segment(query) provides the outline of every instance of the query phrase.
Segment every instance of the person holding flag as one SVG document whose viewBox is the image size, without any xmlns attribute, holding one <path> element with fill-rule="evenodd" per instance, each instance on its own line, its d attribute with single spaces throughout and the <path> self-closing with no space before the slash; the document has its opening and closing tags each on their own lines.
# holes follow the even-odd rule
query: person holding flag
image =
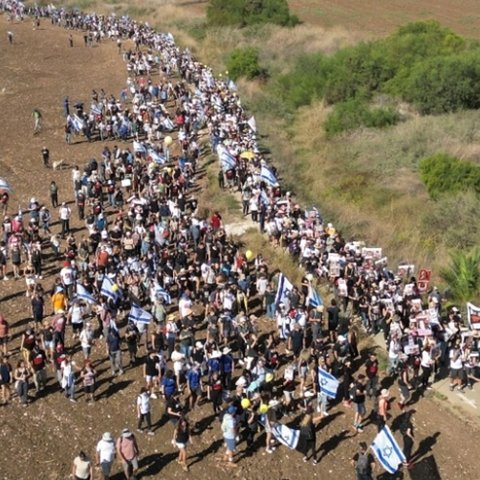
<svg viewBox="0 0 480 480">
<path fill-rule="evenodd" d="M 360 442 L 358 451 L 352 458 L 351 462 L 355 469 L 356 476 L 356 480 L 373 480 L 373 474 L 376 465 L 372 454 L 368 453 L 368 448 L 366 442 Z"/>
<path fill-rule="evenodd" d="M 371 446 L 372 449 L 377 459 L 384 469 L 391 474 L 395 474 L 401 466 L 407 462 L 404 454 L 397 443 L 388 426 L 384 426 L 375 438 Z M 362 478 L 359 480 L 368 480 L 369 477 Z"/>
</svg>

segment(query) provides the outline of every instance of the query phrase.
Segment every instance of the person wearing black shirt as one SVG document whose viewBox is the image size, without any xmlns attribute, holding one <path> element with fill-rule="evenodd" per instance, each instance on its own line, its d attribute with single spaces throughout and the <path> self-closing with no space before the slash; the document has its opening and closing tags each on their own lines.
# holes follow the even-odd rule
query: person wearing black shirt
<svg viewBox="0 0 480 480">
<path fill-rule="evenodd" d="M 335 342 L 336 338 L 336 334 L 339 323 L 339 309 L 335 300 L 336 299 L 331 299 L 331 306 L 327 309 L 328 319 L 328 329 L 330 340 L 331 342 Z"/>
<path fill-rule="evenodd" d="M 353 427 L 359 432 L 363 432 L 363 428 L 362 421 L 365 416 L 366 412 L 365 406 L 366 390 L 367 379 L 364 374 L 360 374 L 357 379 L 354 385 L 353 390 L 353 402 L 355 406 L 355 415 Z"/>
</svg>

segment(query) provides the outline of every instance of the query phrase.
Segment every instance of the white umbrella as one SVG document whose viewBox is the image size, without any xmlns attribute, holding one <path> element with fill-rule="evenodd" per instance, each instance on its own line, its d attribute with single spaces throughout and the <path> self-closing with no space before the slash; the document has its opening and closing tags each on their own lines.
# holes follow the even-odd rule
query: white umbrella
<svg viewBox="0 0 480 480">
<path fill-rule="evenodd" d="M 10 185 L 4 178 L 0 177 L 0 191 L 4 191 L 11 192 L 12 190 L 11 186 Z"/>
</svg>

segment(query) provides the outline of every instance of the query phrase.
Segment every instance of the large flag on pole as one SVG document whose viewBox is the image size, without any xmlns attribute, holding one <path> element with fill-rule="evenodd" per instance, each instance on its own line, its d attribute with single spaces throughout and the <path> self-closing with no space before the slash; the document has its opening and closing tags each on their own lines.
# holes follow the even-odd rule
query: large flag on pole
<svg viewBox="0 0 480 480">
<path fill-rule="evenodd" d="M 318 377 L 319 385 L 321 393 L 325 394 L 328 398 L 336 398 L 339 382 L 336 377 L 331 374 L 325 370 L 319 367 L 318 372 Z"/>
<path fill-rule="evenodd" d="M 288 298 L 290 293 L 293 289 L 293 285 L 284 274 L 280 274 L 275 300 L 275 304 L 278 306 L 279 303 L 283 303 L 287 302 L 289 305 L 289 300 Z"/>
<path fill-rule="evenodd" d="M 137 323 L 149 324 L 153 318 L 151 314 L 137 305 L 133 304 L 131 308 L 129 316 L 129 320 L 131 320 Z"/>
<path fill-rule="evenodd" d="M 273 186 L 279 185 L 276 177 L 272 171 L 265 165 L 261 166 L 260 176 L 262 180 L 268 183 Z"/>
<path fill-rule="evenodd" d="M 106 297 L 114 301 L 116 301 L 119 296 L 120 296 L 121 292 L 117 284 L 109 277 L 105 275 L 103 279 L 103 280 L 101 288 L 101 294 Z"/>
<path fill-rule="evenodd" d="M 323 304 L 322 300 L 318 292 L 311 286 L 309 286 L 309 288 L 307 298 L 307 304 L 315 308 Z"/>
<path fill-rule="evenodd" d="M 88 291 L 84 286 L 77 282 L 76 287 L 76 297 L 86 301 L 90 303 L 94 304 L 98 303 L 94 296 L 90 293 Z"/>
<path fill-rule="evenodd" d="M 384 426 L 375 438 L 371 446 L 374 453 L 378 460 L 385 470 L 393 475 L 406 460 L 405 456 L 393 436 L 388 426 Z"/>
</svg>

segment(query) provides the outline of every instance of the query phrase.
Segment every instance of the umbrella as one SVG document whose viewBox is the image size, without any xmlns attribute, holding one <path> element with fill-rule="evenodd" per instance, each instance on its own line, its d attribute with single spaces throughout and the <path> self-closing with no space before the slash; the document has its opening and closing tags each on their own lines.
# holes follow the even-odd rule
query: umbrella
<svg viewBox="0 0 480 480">
<path fill-rule="evenodd" d="M 240 154 L 240 158 L 251 160 L 251 159 L 255 158 L 256 154 L 252 151 L 245 151 Z"/>
<path fill-rule="evenodd" d="M 11 186 L 10 185 L 5 179 L 0 177 L 0 191 L 4 191 L 11 192 L 12 190 Z"/>
</svg>

